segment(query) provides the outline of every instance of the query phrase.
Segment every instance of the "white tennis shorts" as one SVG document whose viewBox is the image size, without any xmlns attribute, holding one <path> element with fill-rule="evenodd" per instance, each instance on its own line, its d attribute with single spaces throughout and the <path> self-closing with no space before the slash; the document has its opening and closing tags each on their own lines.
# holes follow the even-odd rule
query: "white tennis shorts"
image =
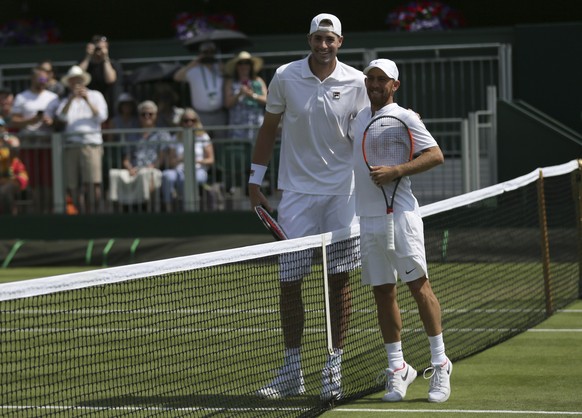
<svg viewBox="0 0 582 418">
<path fill-rule="evenodd" d="M 284 191 L 281 202 L 278 207 L 278 221 L 290 239 L 329 232 L 349 227 L 358 221 L 355 215 L 355 202 L 353 196 L 315 195 Z M 280 255 L 280 280 L 284 282 L 299 280 L 311 272 L 313 249 L 299 252 Z M 352 270 L 359 266 L 357 248 L 351 242 L 332 244 L 327 252 L 328 272 L 334 274 Z"/>
<path fill-rule="evenodd" d="M 370 217 L 360 217 L 360 237 L 362 260 L 362 284 L 376 286 L 386 284 L 395 284 L 398 277 L 404 282 L 409 282 L 428 275 L 424 243 L 424 236 L 423 221 L 419 214 L 412 211 L 394 212 L 395 234 L 395 251 L 387 251 L 386 222 L 386 216 Z"/>
</svg>

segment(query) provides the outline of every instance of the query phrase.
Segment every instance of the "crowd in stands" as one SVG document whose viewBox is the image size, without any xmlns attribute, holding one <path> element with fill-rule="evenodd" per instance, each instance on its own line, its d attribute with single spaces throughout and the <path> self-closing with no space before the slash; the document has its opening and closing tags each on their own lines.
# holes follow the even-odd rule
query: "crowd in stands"
<svg viewBox="0 0 582 418">
<path fill-rule="evenodd" d="M 124 71 L 119 61 L 110 57 L 108 38 L 96 34 L 87 45 L 82 58 L 62 74 L 56 75 L 51 60 L 44 59 L 31 69 L 28 87 L 20 92 L 0 87 L 0 214 L 18 214 L 18 201 L 26 190 L 33 192 L 36 210 L 50 213 L 53 208 L 53 163 L 51 143 L 54 132 L 62 133 L 64 144 L 62 157 L 66 210 L 67 214 L 90 213 L 148 211 L 173 212 L 183 210 L 185 180 L 187 175 L 184 162 L 189 159 L 194 165 L 195 185 L 204 186 L 212 180 L 208 174 L 215 162 L 213 138 L 254 140 L 256 129 L 262 122 L 267 91 L 266 83 L 259 75 L 263 62 L 244 50 L 224 64 L 216 58 L 217 48 L 212 42 L 201 44 L 198 56 L 175 72 L 171 82 L 162 80 L 155 83 L 151 97 L 136 97 L 124 87 Z M 176 87 L 181 82 L 189 84 L 191 98 L 187 104 L 180 100 Z M 185 147 L 185 136 L 194 139 L 194 147 Z M 225 131 L 205 127 L 229 127 Z"/>
</svg>

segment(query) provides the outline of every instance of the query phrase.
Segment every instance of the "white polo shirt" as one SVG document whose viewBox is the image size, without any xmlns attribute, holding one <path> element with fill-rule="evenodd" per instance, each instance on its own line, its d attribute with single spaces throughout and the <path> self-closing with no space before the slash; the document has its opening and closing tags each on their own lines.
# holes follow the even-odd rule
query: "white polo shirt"
<svg viewBox="0 0 582 418">
<path fill-rule="evenodd" d="M 192 107 L 200 112 L 212 112 L 223 109 L 223 77 L 218 64 L 213 64 L 210 70 L 206 65 L 200 64 L 189 69 L 186 74 L 186 78 L 189 82 Z"/>
<path fill-rule="evenodd" d="M 355 193 L 356 215 L 361 216 L 380 216 L 386 214 L 386 205 L 381 190 L 371 181 L 368 167 L 363 159 L 362 142 L 364 130 L 372 118 L 370 106 L 359 112 L 352 125 L 353 145 L 353 162 L 355 181 Z M 402 108 L 395 102 L 384 107 L 374 114 L 374 118 L 385 114 L 395 116 L 407 124 L 413 137 L 415 154 L 431 147 L 438 146 L 437 142 L 426 128 L 424 124 L 415 112 Z M 418 203 L 412 192 L 410 177 L 406 176 L 400 180 L 394 203 L 395 212 L 418 210 Z M 392 197 L 393 187 L 384 186 L 388 199 Z"/>
<path fill-rule="evenodd" d="M 336 68 L 329 77 L 321 81 L 309 70 L 308 57 L 279 67 L 269 85 L 266 109 L 269 113 L 278 114 L 283 113 L 282 126 L 281 152 L 278 187 L 283 190 L 309 194 L 328 195 L 350 195 L 353 190 L 352 143 L 348 135 L 349 125 L 359 110 L 370 104 L 365 89 L 363 73 L 336 60 Z"/>
<path fill-rule="evenodd" d="M 95 115 L 88 104 L 83 98 L 75 98 L 73 99 L 66 115 L 61 113 L 68 101 L 68 98 L 62 98 L 58 108 L 56 114 L 62 121 L 66 122 L 65 132 L 79 132 L 79 134 L 66 136 L 66 141 L 73 143 L 90 144 L 99 145 L 103 143 L 101 128 L 102 123 L 108 118 L 108 106 L 102 93 L 96 90 L 87 90 L 87 96 L 88 100 L 97 110 L 99 114 Z"/>
</svg>

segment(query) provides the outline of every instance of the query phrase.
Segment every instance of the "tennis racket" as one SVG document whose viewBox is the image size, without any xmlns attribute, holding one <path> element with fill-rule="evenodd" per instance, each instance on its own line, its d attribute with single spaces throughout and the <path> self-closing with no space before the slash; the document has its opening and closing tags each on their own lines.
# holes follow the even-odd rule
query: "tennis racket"
<svg viewBox="0 0 582 418">
<path fill-rule="evenodd" d="M 274 218 L 270 214 L 264 207 L 259 205 L 254 208 L 257 215 L 264 225 L 271 233 L 276 240 L 284 240 L 288 239 L 287 236 L 282 228 Z"/>
<path fill-rule="evenodd" d="M 399 119 L 393 116 L 384 115 L 374 119 L 369 123 L 364 132 L 362 143 L 363 159 L 371 172 L 373 166 L 396 166 L 412 160 L 413 154 L 413 138 L 407 125 Z M 394 200 L 401 178 L 394 180 L 392 196 L 389 198 L 386 191 L 385 186 L 379 186 L 382 192 L 386 205 L 386 212 L 387 216 L 386 229 L 388 240 L 387 246 L 390 251 L 395 249 L 393 208 Z"/>
</svg>

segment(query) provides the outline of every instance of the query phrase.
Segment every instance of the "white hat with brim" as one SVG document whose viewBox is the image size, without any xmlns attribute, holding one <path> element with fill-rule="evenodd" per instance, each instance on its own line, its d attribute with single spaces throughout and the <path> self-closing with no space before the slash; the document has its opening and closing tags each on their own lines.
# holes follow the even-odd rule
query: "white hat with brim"
<svg viewBox="0 0 582 418">
<path fill-rule="evenodd" d="M 237 65 L 239 61 L 243 61 L 247 60 L 252 62 L 254 73 L 257 74 L 261 69 L 263 65 L 263 59 L 256 57 L 252 56 L 249 52 L 241 51 L 238 55 L 227 62 L 225 66 L 225 73 L 228 75 L 233 76 Z"/>
<path fill-rule="evenodd" d="M 340 20 L 334 15 L 326 13 L 321 13 L 313 18 L 311 22 L 310 27 L 309 35 L 319 31 L 324 32 L 332 32 L 341 37 L 342 35 L 342 28 Z"/>
<path fill-rule="evenodd" d="M 381 70 L 390 78 L 397 80 L 399 76 L 399 72 L 397 67 L 394 61 L 387 59 L 375 59 L 377 60 L 372 60 L 369 64 L 363 71 L 366 76 L 372 68 L 377 68 Z"/>
<path fill-rule="evenodd" d="M 66 75 L 61 78 L 61 82 L 65 85 L 67 85 L 70 79 L 73 78 L 77 77 L 82 79 L 85 86 L 89 84 L 91 81 L 91 75 L 86 72 L 80 67 L 76 65 L 70 68 Z"/>
</svg>

